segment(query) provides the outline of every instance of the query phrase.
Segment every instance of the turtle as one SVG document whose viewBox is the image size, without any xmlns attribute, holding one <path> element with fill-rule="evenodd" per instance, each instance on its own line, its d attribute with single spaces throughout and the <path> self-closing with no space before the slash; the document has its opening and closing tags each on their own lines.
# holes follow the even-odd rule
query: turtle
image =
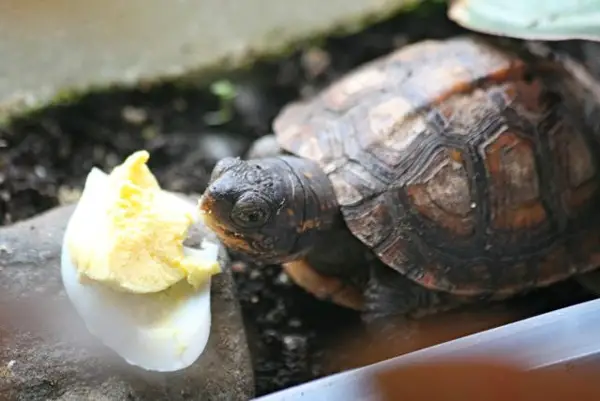
<svg viewBox="0 0 600 401">
<path fill-rule="evenodd" d="M 600 212 L 597 208 L 600 194 L 600 88 L 583 66 L 477 35 L 470 34 L 441 39 L 427 39 L 401 47 L 354 68 L 312 97 L 289 102 L 274 119 L 271 132 L 255 142 L 247 157 L 227 157 L 216 163 L 198 205 L 205 222 L 229 250 L 260 264 L 280 264 L 296 284 L 320 298 L 359 311 L 367 322 L 395 315 L 414 319 L 469 304 L 505 300 L 568 279 L 593 280 L 600 265 Z"/>
</svg>

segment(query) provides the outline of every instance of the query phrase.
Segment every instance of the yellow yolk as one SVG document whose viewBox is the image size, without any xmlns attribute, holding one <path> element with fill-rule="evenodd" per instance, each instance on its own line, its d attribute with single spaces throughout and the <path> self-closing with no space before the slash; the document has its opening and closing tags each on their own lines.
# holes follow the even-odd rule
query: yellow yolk
<svg viewBox="0 0 600 401">
<path fill-rule="evenodd" d="M 197 289 L 210 277 L 220 272 L 220 263 L 186 257 L 183 251 L 183 242 L 189 228 L 197 219 L 195 208 L 173 194 L 163 191 L 146 164 L 149 158 L 148 151 L 138 151 L 131 155 L 109 175 L 107 192 L 101 198 L 92 200 L 98 206 L 96 212 L 81 220 L 73 230 L 68 242 L 69 251 L 81 277 L 103 283 L 121 291 L 140 294 L 160 292 L 185 279 Z"/>
</svg>

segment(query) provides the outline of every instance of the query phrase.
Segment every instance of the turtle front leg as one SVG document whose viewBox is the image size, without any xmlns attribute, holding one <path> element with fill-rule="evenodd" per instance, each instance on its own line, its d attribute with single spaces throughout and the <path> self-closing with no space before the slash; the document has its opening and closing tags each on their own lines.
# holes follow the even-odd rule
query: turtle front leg
<svg viewBox="0 0 600 401">
<path fill-rule="evenodd" d="M 455 337 L 429 332 L 439 330 L 438 323 L 445 312 L 453 311 L 471 302 L 467 299 L 440 292 L 433 291 L 419 285 L 397 271 L 377 260 L 373 260 L 369 265 L 370 275 L 369 280 L 364 290 L 364 304 L 362 318 L 374 343 L 385 343 L 395 355 L 411 352 Z"/>
<path fill-rule="evenodd" d="M 365 297 L 363 317 L 370 341 L 361 344 L 363 348 L 370 347 L 366 351 L 374 361 L 386 359 L 449 341 L 535 315 L 539 311 L 536 305 L 532 305 L 530 300 L 512 303 L 500 302 L 478 302 L 473 298 L 464 298 L 445 293 L 432 291 L 420 286 L 384 264 L 377 261 L 371 265 L 371 276 L 364 293 Z"/>
<path fill-rule="evenodd" d="M 338 277 L 324 275 L 315 270 L 306 259 L 302 259 L 293 262 L 285 263 L 283 267 L 287 275 L 299 286 L 321 300 L 329 302 L 348 308 L 360 311 L 364 302 L 362 292 L 354 286 Z"/>
<path fill-rule="evenodd" d="M 370 325 L 379 322 L 386 323 L 393 320 L 416 319 L 457 308 L 461 305 L 469 303 L 467 299 L 454 296 L 445 293 L 433 291 L 421 286 L 407 278 L 397 271 L 385 265 L 378 260 L 373 260 L 370 267 L 370 277 L 365 290 L 365 302 L 363 314 L 363 320 Z"/>
<path fill-rule="evenodd" d="M 363 290 L 368 278 L 368 265 L 367 254 L 361 242 L 347 230 L 343 224 L 341 216 L 338 216 L 336 226 L 320 236 L 308 253 L 301 258 L 284 264 L 285 271 L 295 283 L 319 299 L 333 303 L 356 310 L 361 311 L 364 303 Z"/>
</svg>

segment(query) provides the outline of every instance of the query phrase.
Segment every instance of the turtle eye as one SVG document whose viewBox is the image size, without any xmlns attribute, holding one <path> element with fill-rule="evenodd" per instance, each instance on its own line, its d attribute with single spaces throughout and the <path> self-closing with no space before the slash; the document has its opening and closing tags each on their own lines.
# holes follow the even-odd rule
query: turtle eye
<svg viewBox="0 0 600 401">
<path fill-rule="evenodd" d="M 253 194 L 247 194 L 238 199 L 231 211 L 231 220 L 237 225 L 243 228 L 253 228 L 262 226 L 267 222 L 270 216 L 270 209 L 269 205 L 265 200 L 258 196 Z"/>
</svg>

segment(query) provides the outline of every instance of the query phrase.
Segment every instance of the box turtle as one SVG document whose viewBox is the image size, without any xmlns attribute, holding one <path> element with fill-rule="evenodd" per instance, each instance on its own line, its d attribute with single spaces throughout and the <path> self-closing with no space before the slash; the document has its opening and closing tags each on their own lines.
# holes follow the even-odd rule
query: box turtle
<svg viewBox="0 0 600 401">
<path fill-rule="evenodd" d="M 356 68 L 311 99 L 290 104 L 274 119 L 274 134 L 261 138 L 247 159 L 229 158 L 218 161 L 199 204 L 206 223 L 229 249 L 263 264 L 282 264 L 293 280 L 315 295 L 361 311 L 369 319 L 397 314 L 416 317 L 477 301 L 500 300 L 573 277 L 585 277 L 600 265 L 599 165 L 600 161 L 600 89 L 583 67 L 486 40 L 466 35 L 444 40 L 428 40 L 412 44 Z"/>
</svg>

